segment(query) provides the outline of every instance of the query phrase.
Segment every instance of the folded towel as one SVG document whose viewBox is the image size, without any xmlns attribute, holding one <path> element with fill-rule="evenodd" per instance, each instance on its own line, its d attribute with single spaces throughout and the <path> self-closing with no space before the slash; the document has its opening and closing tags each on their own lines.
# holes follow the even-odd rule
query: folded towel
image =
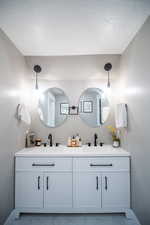
<svg viewBox="0 0 150 225">
<path fill-rule="evenodd" d="M 119 103 L 121 104 L 117 104 L 115 111 L 115 116 L 116 128 L 126 128 L 127 126 L 127 104 L 123 103 Z"/>
<path fill-rule="evenodd" d="M 17 108 L 17 116 L 18 120 L 21 120 L 22 121 L 28 125 L 32 124 L 31 123 L 31 117 L 29 112 L 27 108 L 24 104 L 19 104 Z"/>
</svg>

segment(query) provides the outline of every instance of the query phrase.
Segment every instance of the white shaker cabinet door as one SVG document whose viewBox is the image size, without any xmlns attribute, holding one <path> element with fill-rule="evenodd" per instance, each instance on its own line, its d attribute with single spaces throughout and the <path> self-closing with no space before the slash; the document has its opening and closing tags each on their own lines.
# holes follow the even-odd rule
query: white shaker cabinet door
<svg viewBox="0 0 150 225">
<path fill-rule="evenodd" d="M 114 173 L 103 173 L 102 178 L 102 208 L 106 208 L 104 209 L 111 208 L 129 208 L 130 206 L 130 180 L 129 173 L 127 172 L 118 172 Z"/>
<path fill-rule="evenodd" d="M 22 207 L 23 208 L 42 208 L 43 206 L 43 174 L 38 172 L 16 172 L 16 178 L 15 176 L 16 182 L 16 188 L 15 192 L 16 204 L 16 208 Z"/>
<path fill-rule="evenodd" d="M 63 172 L 59 173 L 55 172 L 57 173 L 44 173 L 44 208 L 59 209 L 57 210 L 64 208 L 72 208 L 72 173 L 68 172 L 62 173 Z"/>
<path fill-rule="evenodd" d="M 101 177 L 99 174 L 95 173 L 91 173 L 85 172 L 86 173 L 81 172 L 77 173 L 74 174 L 74 207 L 80 209 L 78 208 L 85 209 L 99 209 L 101 206 Z"/>
</svg>

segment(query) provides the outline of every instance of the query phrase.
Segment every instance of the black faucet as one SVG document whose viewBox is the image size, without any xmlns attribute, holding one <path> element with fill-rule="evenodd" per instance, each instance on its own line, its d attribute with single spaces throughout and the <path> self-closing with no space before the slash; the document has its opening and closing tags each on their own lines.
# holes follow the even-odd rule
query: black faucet
<svg viewBox="0 0 150 225">
<path fill-rule="evenodd" d="M 49 134 L 48 136 L 49 142 L 49 146 L 52 147 L 53 145 L 52 138 L 52 134 Z"/>
<path fill-rule="evenodd" d="M 94 145 L 96 148 L 97 144 L 97 140 L 98 136 L 95 132 L 94 137 Z"/>
</svg>

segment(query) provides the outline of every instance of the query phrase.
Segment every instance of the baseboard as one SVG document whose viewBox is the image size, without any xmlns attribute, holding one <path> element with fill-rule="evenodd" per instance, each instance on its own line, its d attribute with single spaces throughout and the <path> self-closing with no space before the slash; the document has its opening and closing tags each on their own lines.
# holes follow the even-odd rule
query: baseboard
<svg viewBox="0 0 150 225">
<path fill-rule="evenodd" d="M 11 221 L 14 220 L 15 217 L 14 210 L 13 210 L 8 217 L 3 225 L 7 225 L 10 224 Z"/>
<path fill-rule="evenodd" d="M 136 215 L 132 209 L 131 208 L 130 213 L 132 219 L 136 224 L 137 225 L 141 225 L 141 224 L 138 219 Z"/>
<path fill-rule="evenodd" d="M 7 225 L 10 224 L 11 221 L 15 219 L 13 218 L 16 218 L 16 212 L 17 211 L 13 210 L 8 217 L 3 225 Z M 130 220 L 131 218 L 134 222 L 135 223 L 137 224 L 135 225 L 141 225 L 141 224 L 135 214 L 131 208 L 129 213 L 130 215 Z"/>
</svg>

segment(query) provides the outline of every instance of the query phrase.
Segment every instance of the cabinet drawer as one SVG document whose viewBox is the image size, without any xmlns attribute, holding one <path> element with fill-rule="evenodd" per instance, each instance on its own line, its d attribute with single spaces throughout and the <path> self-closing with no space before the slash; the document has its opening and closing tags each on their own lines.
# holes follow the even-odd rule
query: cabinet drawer
<svg viewBox="0 0 150 225">
<path fill-rule="evenodd" d="M 109 171 L 124 170 L 129 171 L 130 166 L 129 161 L 129 157 L 97 157 L 95 158 L 75 158 L 73 162 L 73 167 L 75 171 Z"/>
<path fill-rule="evenodd" d="M 72 159 L 70 158 L 30 158 L 20 157 L 16 157 L 16 170 L 35 171 L 72 171 Z"/>
</svg>

